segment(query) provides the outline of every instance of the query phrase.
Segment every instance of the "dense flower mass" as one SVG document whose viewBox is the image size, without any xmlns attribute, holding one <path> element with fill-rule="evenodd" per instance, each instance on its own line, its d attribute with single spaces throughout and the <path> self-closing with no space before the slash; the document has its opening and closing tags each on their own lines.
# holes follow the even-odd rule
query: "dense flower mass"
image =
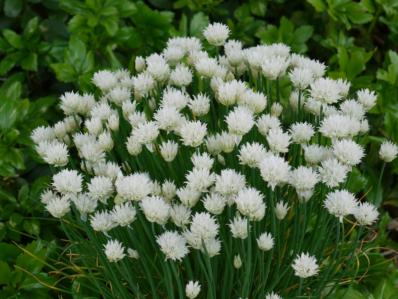
<svg viewBox="0 0 398 299">
<path fill-rule="evenodd" d="M 341 242 L 355 242 L 350 238 L 340 238 L 333 233 L 343 231 L 345 226 L 371 226 L 379 218 L 376 207 L 353 194 L 347 181 L 351 174 L 359 172 L 367 150 L 361 137 L 370 129 L 365 114 L 376 104 L 376 94 L 369 90 L 351 91 L 349 81 L 325 77 L 326 67 L 323 63 L 295 54 L 284 44 L 261 45 L 245 48 L 241 42 L 228 39 L 230 32 L 226 25 L 213 23 L 204 30 L 204 42 L 197 38 L 176 37 L 169 40 L 163 52 L 136 58 L 134 74 L 124 70 L 113 71 L 105 70 L 95 73 L 92 81 L 98 90 L 94 94 L 66 93 L 61 97 L 60 107 L 67 117 L 51 127 L 39 127 L 33 131 L 32 138 L 41 157 L 55 169 L 51 186 L 40 198 L 51 216 L 66 219 L 65 223 L 77 223 L 72 229 L 80 228 L 78 233 L 70 234 L 73 238 L 88 234 L 77 243 L 93 242 L 93 252 L 105 257 L 100 263 L 112 262 L 124 286 L 139 299 L 141 292 L 152 293 L 151 298 L 173 298 L 177 289 L 180 297 L 196 298 L 206 291 L 211 298 L 253 297 L 255 293 L 262 298 L 278 299 L 298 287 L 296 275 L 307 287 L 299 290 L 302 296 L 317 297 L 336 272 L 336 268 L 324 269 L 339 264 L 329 260 L 330 248 L 339 252 L 336 256 L 341 259 L 352 256 L 346 250 L 359 244 L 343 246 Z M 385 141 L 380 148 L 380 159 L 390 163 L 398 154 L 397 146 Z M 314 275 L 327 276 L 318 288 L 311 282 Z M 215 278 L 224 280 L 234 290 L 219 288 Z M 282 99 L 289 92 L 289 99 Z"/>
</svg>

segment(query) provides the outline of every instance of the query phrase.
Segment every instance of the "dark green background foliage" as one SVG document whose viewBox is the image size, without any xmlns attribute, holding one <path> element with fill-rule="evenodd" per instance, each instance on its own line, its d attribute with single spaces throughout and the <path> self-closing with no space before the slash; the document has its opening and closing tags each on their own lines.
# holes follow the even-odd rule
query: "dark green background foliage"
<svg viewBox="0 0 398 299">
<path fill-rule="evenodd" d="M 367 260 L 361 261 L 358 273 L 364 274 L 348 288 L 344 286 L 335 294 L 335 298 L 369 298 L 394 299 L 398 291 L 394 287 L 397 277 L 393 264 L 384 257 L 393 258 L 398 246 L 393 240 L 398 234 L 398 225 L 390 219 L 398 217 L 398 187 L 397 183 L 398 161 L 388 165 L 381 186 L 377 188 L 378 174 L 375 169 L 382 167 L 376 158 L 382 135 L 398 143 L 398 0 L 392 0 L 289 0 L 261 0 L 239 1 L 204 0 L 154 0 L 148 1 L 112 0 L 0 0 L 0 147 L 0 298 L 53 298 L 62 293 L 64 297 L 87 298 L 86 291 L 96 298 L 84 282 L 84 270 L 68 262 L 69 243 L 62 241 L 64 237 L 53 220 L 45 214 L 38 195 L 49 182 L 49 171 L 35 154 L 29 136 L 32 129 L 40 125 L 56 122 L 60 115 L 56 103 L 60 93 L 70 89 L 90 90 L 90 79 L 93 72 L 99 69 L 133 68 L 134 57 L 162 50 L 169 36 L 186 35 L 199 36 L 209 21 L 225 22 L 231 28 L 233 38 L 241 40 L 248 46 L 258 43 L 284 42 L 296 52 L 305 54 L 324 62 L 329 66 L 327 75 L 349 79 L 353 84 L 353 90 L 365 87 L 376 90 L 379 96 L 378 105 L 371 112 L 372 127 L 367 146 L 370 152 L 364 165 L 369 177 L 351 176 L 350 190 L 367 195 L 368 199 L 381 207 L 384 212 L 381 223 L 374 231 L 376 242 L 369 245 L 368 257 L 373 265 L 370 269 Z"/>
</svg>

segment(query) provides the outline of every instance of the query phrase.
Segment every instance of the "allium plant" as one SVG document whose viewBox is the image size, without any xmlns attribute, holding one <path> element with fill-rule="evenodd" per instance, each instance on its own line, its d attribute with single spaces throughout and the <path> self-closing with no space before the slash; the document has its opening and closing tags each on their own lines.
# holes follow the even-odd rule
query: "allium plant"
<svg viewBox="0 0 398 299">
<path fill-rule="evenodd" d="M 110 71 L 106 70 L 95 73 L 92 81 L 96 88 L 94 94 L 64 93 L 60 106 L 66 117 L 52 127 L 38 127 L 32 134 L 38 152 L 54 171 L 52 186 L 41 196 L 46 209 L 52 216 L 59 218 L 62 226 L 93 281 L 93 285 L 107 298 L 268 298 L 325 297 L 340 281 L 356 276 L 355 258 L 360 242 L 366 235 L 366 228 L 376 223 L 379 214 L 374 206 L 348 191 L 347 183 L 355 167 L 359 170 L 366 151 L 361 142 L 369 129 L 366 114 L 376 103 L 376 94 L 366 89 L 351 92 L 349 82 L 324 76 L 326 67 L 323 63 L 295 54 L 284 44 L 261 45 L 245 49 L 238 40 L 228 40 L 229 30 L 225 25 L 215 23 L 204 30 L 204 44 L 197 38 L 171 38 L 163 52 L 136 58 L 134 74 L 126 70 Z M 397 146 L 387 141 L 379 152 L 385 162 L 391 162 L 397 155 Z"/>
</svg>

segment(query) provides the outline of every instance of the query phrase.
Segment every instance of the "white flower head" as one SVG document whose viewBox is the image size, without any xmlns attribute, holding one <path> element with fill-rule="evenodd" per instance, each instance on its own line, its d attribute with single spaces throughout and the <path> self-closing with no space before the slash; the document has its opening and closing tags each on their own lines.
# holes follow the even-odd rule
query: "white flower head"
<svg viewBox="0 0 398 299">
<path fill-rule="evenodd" d="M 186 242 L 185 238 L 177 232 L 173 231 L 167 231 L 160 235 L 156 237 L 156 241 L 159 245 L 161 250 L 164 254 L 166 258 L 166 260 L 169 259 L 173 261 L 180 261 L 187 255 L 189 251 Z"/>
<path fill-rule="evenodd" d="M 364 149 L 358 144 L 351 140 L 338 140 L 340 141 L 335 141 L 333 144 L 333 153 L 340 162 L 349 166 L 353 166 L 359 164 L 364 156 Z"/>
<path fill-rule="evenodd" d="M 191 211 L 189 208 L 182 204 L 173 204 L 170 210 L 170 216 L 172 221 L 176 226 L 181 227 L 185 227 L 190 223 Z"/>
<path fill-rule="evenodd" d="M 230 32 L 229 28 L 225 25 L 220 23 L 213 23 L 211 24 L 210 24 L 204 29 L 203 34 L 206 39 L 209 43 L 210 44 L 216 46 L 223 46 L 228 37 L 230 33 Z"/>
<path fill-rule="evenodd" d="M 83 179 L 81 175 L 76 170 L 72 170 L 64 169 L 59 172 L 53 176 L 53 185 L 56 190 L 62 194 L 68 195 L 69 194 L 76 194 L 82 191 L 82 181 Z"/>
<path fill-rule="evenodd" d="M 134 206 L 132 206 L 131 202 L 126 202 L 126 203 L 115 205 L 111 213 L 112 218 L 114 222 L 121 226 L 127 226 L 131 224 L 136 218 L 136 210 Z"/>
<path fill-rule="evenodd" d="M 125 249 L 123 245 L 117 240 L 109 240 L 105 246 L 104 245 L 105 253 L 105 254 L 107 258 L 110 262 L 117 262 L 124 258 L 125 256 Z"/>
<path fill-rule="evenodd" d="M 202 144 L 203 140 L 207 133 L 207 129 L 206 124 L 204 124 L 199 121 L 189 121 L 182 125 L 179 130 L 179 134 L 181 138 L 184 145 L 192 147 L 196 147 Z"/>
<path fill-rule="evenodd" d="M 186 296 L 190 299 L 194 299 L 195 298 L 199 295 L 201 288 L 201 286 L 198 281 L 189 281 L 186 285 L 185 292 Z"/>
<path fill-rule="evenodd" d="M 113 184 L 111 178 L 103 176 L 94 176 L 90 181 L 90 182 L 87 187 L 88 187 L 88 194 L 93 198 L 102 202 L 106 203 L 107 199 L 113 194 L 114 190 Z"/>
<path fill-rule="evenodd" d="M 333 188 L 344 182 L 350 169 L 349 168 L 349 167 L 345 165 L 340 162 L 335 158 L 330 158 L 321 162 L 321 166 L 318 169 L 318 173 L 319 171 L 321 181 L 327 185 L 328 187 Z"/>
<path fill-rule="evenodd" d="M 156 223 L 160 225 L 165 225 L 168 220 L 170 216 L 170 205 L 161 198 L 162 197 L 156 196 L 150 196 L 152 197 L 147 197 L 143 199 L 140 203 L 140 206 L 147 220 L 150 222 Z"/>
<path fill-rule="evenodd" d="M 163 142 L 161 143 L 159 147 L 161 155 L 165 161 L 170 162 L 172 162 L 175 158 L 177 154 L 178 150 L 178 143 L 175 142 L 171 140 L 167 140 L 169 141 Z"/>
<path fill-rule="evenodd" d="M 249 223 L 247 218 L 244 218 L 238 215 L 233 218 L 228 225 L 230 228 L 233 238 L 246 239 L 248 236 L 248 229 Z"/>
<path fill-rule="evenodd" d="M 277 219 L 282 220 L 285 218 L 289 209 L 288 204 L 282 201 L 278 201 L 275 207 L 275 212 Z"/>
<path fill-rule="evenodd" d="M 324 204 L 325 207 L 331 215 L 339 218 L 341 223 L 344 217 L 354 213 L 357 207 L 358 203 L 353 194 L 345 190 L 337 190 L 327 194 Z"/>
<path fill-rule="evenodd" d="M 310 255 L 307 253 L 302 253 L 301 255 L 297 255 L 297 256 L 294 260 L 292 266 L 294 270 L 295 275 L 301 278 L 307 278 L 318 274 L 319 270 L 319 265 L 318 267 L 317 261 L 315 257 Z"/>
<path fill-rule="evenodd" d="M 356 208 L 353 213 L 356 219 L 360 225 L 372 225 L 377 219 L 379 215 L 379 214 L 376 207 L 370 203 L 364 202 L 365 203 L 360 203 Z"/>
<path fill-rule="evenodd" d="M 239 158 L 240 164 L 249 166 L 250 167 L 258 167 L 261 161 L 266 157 L 267 153 L 267 152 L 263 145 L 257 142 L 253 142 L 251 143 L 247 143 L 241 146 L 238 157 Z"/>
<path fill-rule="evenodd" d="M 268 185 L 272 190 L 278 185 L 282 185 L 288 182 L 289 177 L 290 167 L 287 161 L 282 158 L 278 156 L 273 155 L 269 155 L 263 159 L 259 166 L 261 175 L 263 179 Z"/>
<path fill-rule="evenodd" d="M 234 195 L 238 193 L 246 184 L 245 177 L 241 174 L 231 169 L 224 169 L 220 172 L 222 173 L 216 177 L 215 187 L 215 191 L 223 195 L 228 196 Z"/>
<path fill-rule="evenodd" d="M 311 139 L 315 132 L 313 126 L 306 122 L 302 122 L 304 123 L 296 123 L 292 124 L 289 131 L 290 131 L 291 136 L 292 140 L 294 143 L 303 144 L 308 143 Z"/>
<path fill-rule="evenodd" d="M 377 101 L 377 96 L 374 91 L 370 91 L 369 89 L 362 89 L 357 92 L 357 98 L 358 100 L 366 110 L 369 110 L 375 106 Z"/>
<path fill-rule="evenodd" d="M 207 194 L 205 198 L 203 200 L 203 204 L 206 210 L 210 213 L 214 215 L 220 215 L 223 211 L 225 207 L 227 202 L 226 198 L 222 195 L 218 193 L 214 192 L 210 192 L 212 193 Z"/>
<path fill-rule="evenodd" d="M 70 201 L 68 197 L 64 196 L 60 197 L 56 196 L 49 200 L 45 207 L 48 212 L 54 217 L 56 218 L 60 218 L 67 214 L 70 210 Z"/>
<path fill-rule="evenodd" d="M 125 200 L 137 201 L 141 200 L 150 194 L 153 190 L 153 183 L 149 177 L 147 173 L 135 173 L 128 176 L 121 176 L 117 178 L 115 182 L 116 190 L 119 196 Z"/>
<path fill-rule="evenodd" d="M 265 296 L 265 299 L 283 299 L 282 297 L 277 294 L 273 292 L 269 293 Z"/>
<path fill-rule="evenodd" d="M 228 129 L 230 133 L 242 136 L 249 132 L 253 126 L 254 124 L 254 119 L 253 115 L 251 111 L 245 107 L 238 106 L 233 110 L 226 116 L 226 122 L 228 126 Z"/>
<path fill-rule="evenodd" d="M 234 256 L 233 265 L 235 269 L 240 269 L 242 265 L 242 261 L 240 256 L 239 254 Z"/>
<path fill-rule="evenodd" d="M 287 133 L 283 132 L 281 128 L 270 129 L 269 131 L 266 138 L 269 146 L 272 152 L 277 153 L 284 153 L 288 152 L 288 148 L 290 144 L 291 140 L 291 136 Z"/>
<path fill-rule="evenodd" d="M 235 198 L 235 202 L 238 210 L 241 214 L 249 218 L 250 220 L 259 221 L 263 218 L 265 214 L 266 206 L 263 199 L 263 195 L 257 190 L 253 188 L 249 187 L 250 188 L 245 188 L 239 191 Z"/>
<path fill-rule="evenodd" d="M 260 250 L 265 251 L 271 250 L 274 246 L 274 239 L 270 233 L 264 232 L 257 238 L 257 244 L 260 249 Z"/>
<path fill-rule="evenodd" d="M 384 141 L 380 147 L 379 154 L 380 158 L 384 161 L 388 163 L 392 161 L 397 157 L 398 153 L 398 146 L 390 141 Z"/>
</svg>

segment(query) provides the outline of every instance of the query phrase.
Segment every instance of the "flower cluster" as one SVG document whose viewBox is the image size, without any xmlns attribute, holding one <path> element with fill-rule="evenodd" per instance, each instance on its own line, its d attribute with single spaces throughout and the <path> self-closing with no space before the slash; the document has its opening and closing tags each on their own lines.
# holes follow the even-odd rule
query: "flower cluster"
<svg viewBox="0 0 398 299">
<path fill-rule="evenodd" d="M 376 94 L 369 90 L 350 91 L 350 82 L 325 76 L 326 66 L 322 63 L 291 52 L 289 47 L 283 44 L 262 45 L 246 48 L 238 40 L 228 40 L 230 32 L 226 25 L 213 23 L 203 31 L 205 42 L 193 37 L 176 37 L 169 40 L 163 52 L 136 58 L 134 74 L 124 70 L 113 71 L 105 70 L 95 73 L 92 80 L 98 91 L 92 94 L 66 93 L 60 98 L 60 106 L 66 118 L 50 127 L 39 127 L 31 134 L 38 152 L 45 162 L 55 168 L 52 185 L 41 197 L 47 211 L 56 218 L 70 217 L 96 234 L 96 241 L 107 240 L 101 247 L 109 262 L 115 263 L 130 258 L 137 260 L 148 258 L 144 245 L 133 240 L 152 240 L 147 246 L 162 253 L 161 261 L 166 278 L 171 273 L 168 269 L 185 262 L 184 271 L 192 271 L 187 265 L 197 258 L 197 265 L 202 265 L 206 274 L 186 282 L 185 293 L 188 298 L 196 298 L 206 285 L 206 291 L 216 294 L 211 275 L 212 258 L 222 259 L 224 268 L 239 272 L 241 267 L 256 274 L 238 276 L 244 287 L 236 292 L 247 298 L 258 287 L 265 298 L 282 298 L 276 294 L 284 292 L 276 288 L 284 279 L 274 280 L 274 289 L 265 289 L 266 280 L 283 274 L 282 267 L 289 267 L 291 274 L 304 278 L 322 274 L 323 249 L 310 244 L 316 231 L 307 224 L 312 220 L 339 228 L 348 218 L 361 226 L 371 226 L 379 217 L 374 205 L 361 201 L 347 189 L 347 179 L 354 168 L 358 168 L 365 155 L 365 149 L 359 140 L 370 128 L 365 114 L 376 104 Z M 380 157 L 390 163 L 397 155 L 397 146 L 386 141 L 380 148 Z M 257 258 L 268 263 L 268 273 L 258 270 L 265 265 L 250 265 Z M 166 286 L 164 291 L 169 297 L 173 290 Z M 338 217 L 337 221 L 324 221 L 329 217 Z M 264 279 L 257 284 L 250 280 L 257 278 Z M 286 233 L 288 223 L 295 226 Z M 282 97 L 290 91 L 288 100 Z M 130 239 L 124 236 L 136 235 Z"/>
</svg>

